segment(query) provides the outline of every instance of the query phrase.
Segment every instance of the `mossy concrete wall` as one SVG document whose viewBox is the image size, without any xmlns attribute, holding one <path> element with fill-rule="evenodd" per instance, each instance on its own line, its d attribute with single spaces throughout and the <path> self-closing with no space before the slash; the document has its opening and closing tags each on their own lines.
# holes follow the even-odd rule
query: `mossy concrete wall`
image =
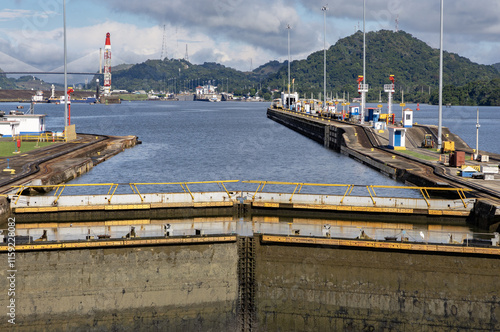
<svg viewBox="0 0 500 332">
<path fill-rule="evenodd" d="M 275 245 L 258 245 L 256 249 L 256 316 L 259 331 L 419 331 L 500 330 L 500 300 L 498 286 L 500 278 L 500 259 L 495 258 L 396 252 L 343 249 L 339 248 Z"/>
<path fill-rule="evenodd" d="M 238 287 L 237 268 L 238 256 L 236 243 L 205 244 L 107 249 L 16 252 L 16 325 L 8 324 L 6 314 L 0 322 L 0 330 L 27 331 L 152 331 L 234 331 L 237 326 L 237 311 Z M 8 303 L 6 269 L 2 269 L 0 276 L 0 288 L 5 294 L 0 297 L 0 306 L 6 312 Z M 7 255 L 1 255 L 4 261 L 7 266 Z"/>
<path fill-rule="evenodd" d="M 498 287 L 500 276 L 500 259 L 495 257 L 396 251 L 349 249 L 336 247 L 261 243 L 257 237 L 246 252 L 238 251 L 238 242 L 224 243 L 50 251 L 16 252 L 16 326 L 7 323 L 8 287 L 5 268 L 0 271 L 0 289 L 6 296 L 0 296 L 0 307 L 5 309 L 4 318 L 0 322 L 0 330 L 27 331 L 151 331 L 241 331 L 243 318 L 252 331 L 423 331 L 500 330 L 500 302 Z M 247 306 L 240 306 L 243 294 L 246 300 Z M 3 253 L 0 258 L 7 266 L 7 257 Z M 252 267 L 246 270 L 240 266 Z"/>
</svg>

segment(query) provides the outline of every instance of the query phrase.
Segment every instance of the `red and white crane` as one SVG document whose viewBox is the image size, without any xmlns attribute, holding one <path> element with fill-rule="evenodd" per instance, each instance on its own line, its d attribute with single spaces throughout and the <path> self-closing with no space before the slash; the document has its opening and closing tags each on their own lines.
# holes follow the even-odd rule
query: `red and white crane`
<svg viewBox="0 0 500 332">
<path fill-rule="evenodd" d="M 106 34 L 106 38 L 104 52 L 104 83 L 103 94 L 108 97 L 111 93 L 111 51 L 110 34 L 109 32 Z"/>
</svg>

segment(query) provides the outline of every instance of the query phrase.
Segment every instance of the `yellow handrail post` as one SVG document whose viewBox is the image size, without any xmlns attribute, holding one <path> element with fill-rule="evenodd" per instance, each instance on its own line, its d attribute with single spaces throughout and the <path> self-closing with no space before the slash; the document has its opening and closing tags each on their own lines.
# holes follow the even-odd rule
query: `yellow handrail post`
<svg viewBox="0 0 500 332">
<path fill-rule="evenodd" d="M 425 188 L 420 188 L 420 190 L 424 199 L 426 202 L 428 207 L 430 207 L 430 203 L 427 198 L 426 195 L 427 194 L 428 196 L 428 193 Z M 429 197 L 430 199 L 430 196 Z"/>
<path fill-rule="evenodd" d="M 299 193 L 300 193 L 303 186 L 303 184 L 301 184 L 299 188 L 298 194 Z"/>
<path fill-rule="evenodd" d="M 347 185 L 347 188 L 340 202 L 342 204 L 344 199 L 346 196 L 352 185 Z"/>
<path fill-rule="evenodd" d="M 257 188 L 257 189 L 254 194 L 252 198 L 252 202 L 254 200 L 256 196 L 259 191 L 260 188 L 263 183 L 264 182 L 260 182 Z"/>
<path fill-rule="evenodd" d="M 463 188 L 457 188 L 457 193 L 459 194 L 460 198 L 461 199 L 465 209 L 466 207 L 467 209 L 467 203 L 465 201 L 466 196 L 464 192 L 463 193 Z"/>
<path fill-rule="evenodd" d="M 137 194 L 138 194 L 141 200 L 142 203 L 144 201 L 142 196 L 141 195 L 141 194 L 138 189 L 135 183 L 133 184 Z"/>
<path fill-rule="evenodd" d="M 296 185 L 295 189 L 292 194 L 289 200 L 291 202 L 294 195 L 297 190 L 297 189 L 300 184 L 301 183 L 296 183 Z"/>
<path fill-rule="evenodd" d="M 53 204 L 57 204 L 57 202 L 60 197 L 66 186 L 67 185 L 62 185 L 61 187 L 60 185 L 58 189 L 56 189 L 56 194 L 59 188 L 61 188 L 61 189 L 55 200 Z"/>
<path fill-rule="evenodd" d="M 220 183 L 226 192 L 230 200 L 232 199 L 231 195 L 230 194 L 222 181 Z"/>
<path fill-rule="evenodd" d="M 110 194 L 112 190 L 115 185 L 113 182 L 110 186 L 110 188 L 108 190 L 107 195 L 109 195 Z"/>
<path fill-rule="evenodd" d="M 371 191 L 370 190 L 370 186 L 366 186 L 367 189 L 369 193 L 371 200 L 372 198 L 373 205 L 376 205 L 376 201 L 375 201 L 373 196 L 372 195 Z"/>
<path fill-rule="evenodd" d="M 17 205 L 19 199 L 24 189 L 24 186 L 20 186 L 20 188 L 18 192 L 17 193 L 18 196 L 14 204 Z"/>
<path fill-rule="evenodd" d="M 129 185 L 133 193 L 136 194 L 136 192 L 133 186 L 133 183 L 129 183 Z M 135 184 L 134 185 L 135 187 Z"/>
<path fill-rule="evenodd" d="M 119 185 L 120 184 L 112 184 L 114 185 L 114 189 L 109 199 L 108 198 L 108 202 L 109 204 L 116 191 Z"/>
<path fill-rule="evenodd" d="M 351 194 L 354 187 L 354 185 L 351 185 L 351 188 L 348 195 L 350 196 L 350 194 Z"/>
<path fill-rule="evenodd" d="M 187 183 L 184 183 L 184 185 L 189 193 L 192 199 L 193 201 L 194 199 L 194 197 L 192 193 L 187 185 Z"/>
</svg>

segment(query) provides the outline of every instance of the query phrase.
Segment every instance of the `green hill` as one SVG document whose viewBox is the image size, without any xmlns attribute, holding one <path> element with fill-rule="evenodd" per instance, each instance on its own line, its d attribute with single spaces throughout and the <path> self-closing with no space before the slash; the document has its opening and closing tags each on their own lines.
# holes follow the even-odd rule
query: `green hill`
<svg viewBox="0 0 500 332">
<path fill-rule="evenodd" d="M 197 85 L 201 85 L 205 83 L 210 83 L 218 86 L 218 91 L 227 91 L 228 87 L 230 91 L 239 91 L 252 88 L 256 88 L 259 76 L 257 73 L 246 73 L 215 63 L 205 63 L 201 65 L 195 65 L 185 60 L 171 59 L 163 60 L 148 60 L 142 63 L 134 65 L 129 68 L 113 72 L 112 81 L 113 89 L 138 90 L 149 90 L 177 92 L 189 89 L 193 90 Z"/>
<path fill-rule="evenodd" d="M 216 63 L 192 64 L 185 60 L 165 59 L 163 60 L 149 60 L 139 64 L 113 68 L 113 88 L 129 90 L 149 90 L 177 92 L 193 88 L 199 84 L 209 83 L 217 85 L 219 91 L 229 91 L 238 94 L 257 93 L 271 99 L 270 89 L 285 90 L 289 70 L 286 62 L 271 61 L 250 72 L 242 72 Z M 439 50 L 431 47 L 422 41 L 403 31 L 396 32 L 383 30 L 366 34 L 366 75 L 365 82 L 371 86 L 368 100 L 377 100 L 384 84 L 390 84 L 389 75 L 395 75 L 397 92 L 394 97 L 396 101 L 400 100 L 402 90 L 405 94 L 405 101 L 426 102 L 434 102 L 439 80 Z M 495 97 L 479 100 L 480 90 L 491 89 L 490 85 L 472 82 L 496 82 L 500 77 L 500 73 L 494 66 L 480 65 L 454 53 L 444 52 L 444 75 L 443 80 L 449 97 L 460 101 L 465 100 L 470 103 L 494 103 Z M 357 95 L 356 78 L 363 73 L 363 33 L 359 32 L 340 40 L 327 50 L 327 93 L 342 96 L 342 92 L 348 92 L 353 96 Z M 294 88 L 301 96 L 313 94 L 317 96 L 323 89 L 323 50 L 312 53 L 305 60 L 299 60 L 291 62 L 291 76 L 294 80 Z M 456 87 L 467 87 L 467 92 L 476 91 L 467 98 L 464 92 Z M 387 96 L 382 92 L 383 100 Z"/>
<path fill-rule="evenodd" d="M 15 79 L 11 79 L 6 77 L 6 74 L 3 74 L 3 70 L 1 68 L 0 71 L 0 89 L 17 89 L 17 86 L 15 82 L 16 81 Z"/>
<path fill-rule="evenodd" d="M 432 48 L 423 42 L 402 31 L 396 32 L 382 30 L 377 32 L 369 32 L 366 36 L 366 81 L 370 86 L 371 90 L 368 99 L 374 100 L 378 99 L 379 93 L 384 84 L 389 84 L 389 75 L 395 75 L 396 81 L 396 90 L 405 90 L 405 100 L 415 99 L 424 102 L 429 100 L 429 88 L 437 88 L 439 71 L 439 50 Z M 342 39 L 327 50 L 327 92 L 341 95 L 344 90 L 356 94 L 356 78 L 363 73 L 363 34 L 359 31 L 353 35 Z M 447 84 L 459 86 L 478 80 L 489 80 L 500 77 L 500 73 L 492 66 L 480 65 L 456 54 L 444 52 L 444 68 L 443 81 Z M 306 60 L 292 61 L 291 66 L 291 77 L 295 79 L 295 89 L 302 94 L 316 93 L 323 90 L 323 50 L 311 54 Z M 281 68 L 277 73 L 269 77 L 266 84 L 274 88 L 282 89 L 284 80 L 287 76 L 287 68 Z"/>
</svg>

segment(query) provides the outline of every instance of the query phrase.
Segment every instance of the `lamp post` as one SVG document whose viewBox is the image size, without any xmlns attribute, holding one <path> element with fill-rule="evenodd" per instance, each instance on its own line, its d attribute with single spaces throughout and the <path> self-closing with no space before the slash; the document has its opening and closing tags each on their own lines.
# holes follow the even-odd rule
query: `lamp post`
<svg viewBox="0 0 500 332">
<path fill-rule="evenodd" d="M 325 111 L 327 110 L 326 99 L 326 12 L 328 9 L 326 5 L 321 8 L 324 14 L 324 103 L 323 110 Z"/>
<path fill-rule="evenodd" d="M 441 151 L 442 145 L 442 112 L 443 78 L 443 15 L 444 7 L 443 0 L 441 0 L 441 9 L 440 32 L 440 52 L 439 87 L 439 98 L 438 121 L 438 140 L 437 149 Z"/>
<path fill-rule="evenodd" d="M 480 126 L 479 121 L 479 108 L 477 108 L 477 114 L 476 131 L 476 148 L 475 152 L 474 159 L 477 159 L 479 154 L 479 130 Z"/>
<path fill-rule="evenodd" d="M 64 44 L 64 88 L 65 94 L 67 90 L 68 92 L 67 83 L 67 49 L 66 28 L 66 0 L 63 0 L 63 14 Z M 66 128 L 68 125 L 68 96 L 65 96 L 65 110 L 64 117 L 65 121 L 64 122 Z"/>
<path fill-rule="evenodd" d="M 290 108 L 290 104 L 289 106 L 290 100 L 290 34 L 291 26 L 288 24 L 286 29 L 288 30 L 288 91 L 287 100 L 286 98 L 288 108 Z"/>
<path fill-rule="evenodd" d="M 363 77 L 365 86 L 367 87 L 366 82 L 366 40 L 365 34 L 366 36 L 365 29 L 365 14 L 366 0 L 363 0 Z M 366 101 L 366 92 L 362 92 L 361 115 L 360 123 L 363 124 L 364 122 L 365 107 Z"/>
</svg>

